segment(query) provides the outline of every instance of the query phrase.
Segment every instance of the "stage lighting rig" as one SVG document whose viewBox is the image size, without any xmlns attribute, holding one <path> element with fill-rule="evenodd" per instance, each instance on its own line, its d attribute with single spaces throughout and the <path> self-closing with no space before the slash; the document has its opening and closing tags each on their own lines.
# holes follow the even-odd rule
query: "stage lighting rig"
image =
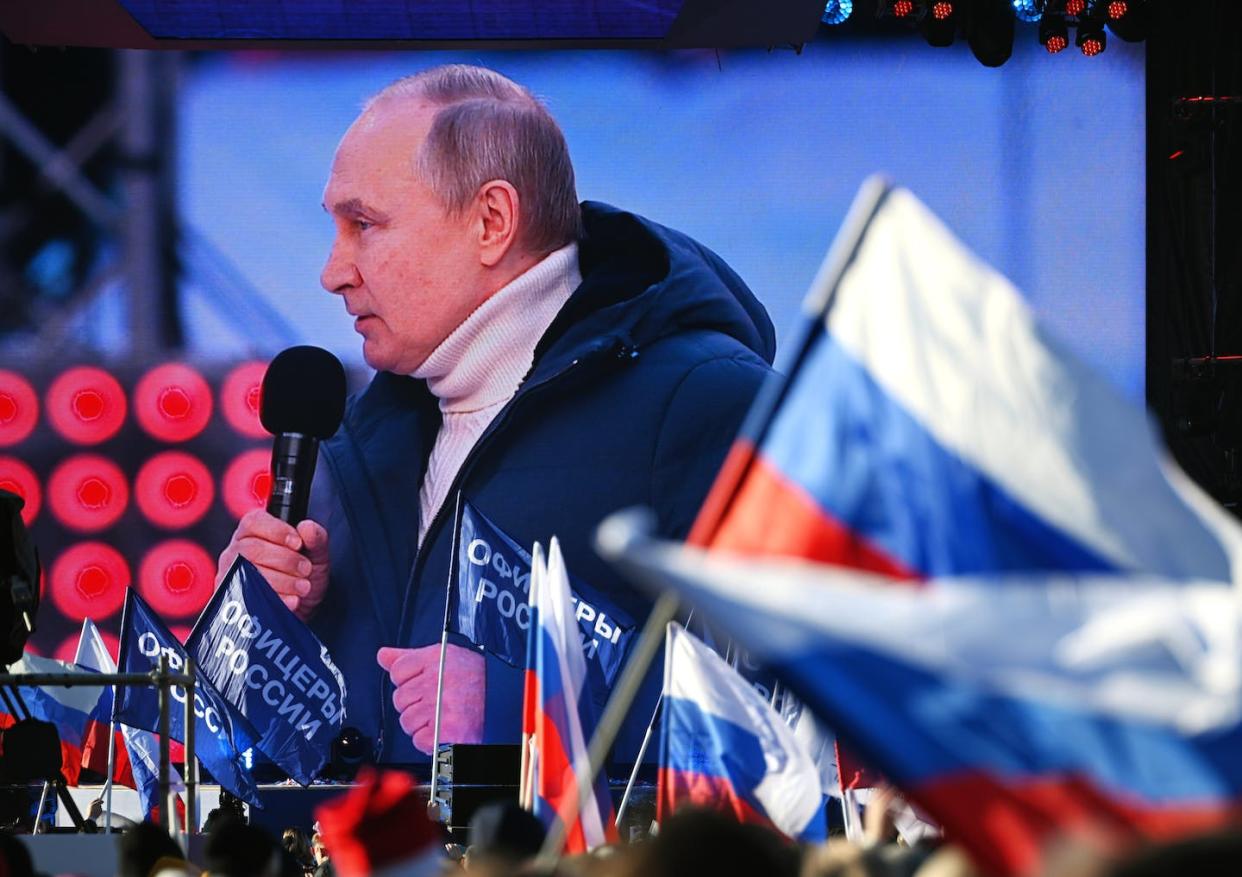
<svg viewBox="0 0 1242 877">
<path fill-rule="evenodd" d="M 1039 29 L 1039 38 L 1040 42 L 1050 54 L 1055 54 L 1064 50 L 1069 45 L 1068 34 L 1068 26 L 1063 15 L 1050 13 L 1045 13 L 1040 20 Z"/>
<path fill-rule="evenodd" d="M 822 23 L 830 25 L 838 25 L 843 23 L 853 14 L 854 0 L 828 0 L 821 17 Z"/>
<path fill-rule="evenodd" d="M 1012 56 L 1016 20 L 1011 0 L 968 0 L 965 11 L 965 33 L 972 52 L 981 63 L 989 67 L 1000 67 Z"/>
<path fill-rule="evenodd" d="M 936 47 L 945 47 L 952 44 L 958 25 L 957 6 L 964 0 L 931 0 L 919 24 L 920 31 L 929 44 Z"/>
<path fill-rule="evenodd" d="M 1151 5 L 1145 0 L 1110 0 L 1105 7 L 1105 16 L 1108 29 L 1127 42 L 1139 42 L 1147 38 L 1150 31 Z"/>
<path fill-rule="evenodd" d="M 1083 19 L 1078 22 L 1076 44 L 1085 56 L 1092 57 L 1100 54 L 1106 49 L 1107 41 L 1103 21 L 1088 19 Z"/>
</svg>

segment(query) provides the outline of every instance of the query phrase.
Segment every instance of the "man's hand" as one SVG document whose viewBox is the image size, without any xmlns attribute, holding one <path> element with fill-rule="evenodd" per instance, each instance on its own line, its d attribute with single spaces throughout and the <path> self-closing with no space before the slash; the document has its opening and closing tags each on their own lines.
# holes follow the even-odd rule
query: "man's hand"
<svg viewBox="0 0 1242 877">
<path fill-rule="evenodd" d="M 326 595 L 329 573 L 328 533 L 322 526 L 311 520 L 304 520 L 295 527 L 276 518 L 262 509 L 254 509 L 241 518 L 229 544 L 219 557 L 216 585 L 218 586 L 239 554 L 254 564 L 287 606 L 303 621 L 307 621 Z"/>
<path fill-rule="evenodd" d="M 400 725 L 419 751 L 432 754 L 437 676 L 440 651 L 438 644 L 414 649 L 379 648 L 377 662 L 389 675 L 395 687 L 393 703 L 400 716 Z M 444 694 L 441 707 L 440 743 L 481 743 L 483 738 L 485 690 L 485 658 L 470 649 L 450 644 L 446 646 L 444 674 Z"/>
</svg>

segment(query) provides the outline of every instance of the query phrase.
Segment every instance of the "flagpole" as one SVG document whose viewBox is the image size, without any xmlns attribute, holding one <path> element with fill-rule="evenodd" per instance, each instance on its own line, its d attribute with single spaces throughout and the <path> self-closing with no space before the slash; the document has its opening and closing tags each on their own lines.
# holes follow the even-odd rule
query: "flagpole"
<svg viewBox="0 0 1242 877">
<path fill-rule="evenodd" d="M 608 701 L 588 748 L 587 771 L 585 776 L 576 773 L 575 781 L 562 805 L 560 812 L 577 814 L 584 790 L 592 788 L 596 779 L 645 678 L 647 671 L 663 645 L 666 625 L 675 618 L 679 608 L 678 597 L 666 592 L 656 602 L 641 632 L 632 654 Z M 555 864 L 565 843 L 569 826 L 557 814 L 536 862 L 541 865 Z"/>
<path fill-rule="evenodd" d="M 614 825 L 619 829 L 628 806 L 633 787 L 636 782 L 638 774 L 643 762 L 656 724 L 659 719 L 663 703 L 663 691 L 656 704 L 652 717 L 648 725 L 631 773 L 619 804 L 616 819 Z"/>
<path fill-rule="evenodd" d="M 457 557 L 462 519 L 462 493 L 458 490 L 454 517 L 455 521 L 446 589 L 444 615 L 440 645 L 433 722 L 433 738 L 431 752 L 431 771 L 428 801 L 429 810 L 435 806 L 439 780 L 439 765 L 438 750 L 440 737 L 444 675 L 450 619 L 451 593 L 458 565 Z"/>
<path fill-rule="evenodd" d="M 104 793 L 105 801 L 105 809 L 104 820 L 105 833 L 110 833 L 112 826 L 112 795 L 116 753 L 115 748 L 116 725 L 115 716 L 112 716 L 109 725 L 109 731 L 107 762 L 107 779 Z M 115 712 L 116 692 L 116 686 L 113 686 L 113 703 Z"/>
</svg>

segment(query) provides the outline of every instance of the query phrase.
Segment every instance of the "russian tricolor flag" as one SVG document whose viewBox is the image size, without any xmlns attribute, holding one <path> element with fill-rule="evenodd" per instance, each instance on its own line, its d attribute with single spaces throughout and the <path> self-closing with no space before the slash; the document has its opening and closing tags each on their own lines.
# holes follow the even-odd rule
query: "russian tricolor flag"
<svg viewBox="0 0 1242 877">
<path fill-rule="evenodd" d="M 530 580 L 530 597 L 533 608 L 529 632 L 533 641 L 529 652 L 534 660 L 533 686 L 528 683 L 524 715 L 533 728 L 535 765 L 533 811 L 549 827 L 557 816 L 568 828 L 565 853 L 583 852 L 617 839 L 607 778 L 602 771 L 590 793 L 576 794 L 580 777 L 588 776 L 588 743 L 596 724 L 586 686 L 586 667 L 581 645 L 581 635 L 571 599 L 569 579 L 557 539 L 551 539 L 546 566 L 533 565 Z M 569 811 L 574 799 L 579 803 L 577 812 Z"/>
<path fill-rule="evenodd" d="M 666 641 L 657 819 L 663 820 L 684 802 L 731 812 L 738 820 L 773 827 L 792 838 L 804 841 L 823 841 L 827 834 L 819 770 L 794 732 L 756 690 L 712 650 L 676 623 L 669 625 Z"/>
<path fill-rule="evenodd" d="M 1234 583 L 1241 581 L 1242 531 L 1166 458 L 1145 416 L 1046 335 L 1010 283 L 967 251 L 910 192 L 868 183 L 806 301 L 807 327 L 785 378 L 773 382 L 758 403 L 689 540 L 712 555 L 676 547 L 630 558 L 655 581 L 672 580 L 694 604 L 785 680 L 856 751 L 924 806 L 991 871 L 1012 874 L 1031 867 L 1048 835 L 1093 824 L 1145 836 L 1166 836 L 1242 813 L 1241 632 Z"/>
<path fill-rule="evenodd" d="M 1145 572 L 1174 578 L 1232 580 L 1239 548 L 1229 522 L 1165 457 L 1144 414 L 1043 332 L 1014 286 L 967 250 L 911 193 L 869 180 L 807 298 L 808 322 L 786 380 L 778 378 L 761 397 L 711 493 L 689 542 L 742 553 L 789 556 L 872 570 L 896 579 L 1030 571 Z"/>
<path fill-rule="evenodd" d="M 31 718 L 51 723 L 55 726 L 59 736 L 62 754 L 62 772 L 68 784 L 77 785 L 80 776 L 84 736 L 92 713 L 100 699 L 103 689 L 98 686 L 77 686 L 68 688 L 56 686 L 21 686 L 19 690 Z M 62 661 L 24 653 L 21 659 L 9 669 L 12 674 L 36 673 L 75 674 L 88 675 L 86 671 Z M 7 727 L 19 718 L 10 714 L 7 707 L 0 701 L 0 725 Z"/>
</svg>

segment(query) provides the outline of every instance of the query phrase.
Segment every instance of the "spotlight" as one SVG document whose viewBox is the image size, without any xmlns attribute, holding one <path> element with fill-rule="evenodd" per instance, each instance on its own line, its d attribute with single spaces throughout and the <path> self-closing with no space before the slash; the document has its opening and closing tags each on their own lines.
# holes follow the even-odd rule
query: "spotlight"
<svg viewBox="0 0 1242 877">
<path fill-rule="evenodd" d="M 1015 18 L 1010 0 L 970 0 L 965 23 L 965 33 L 973 55 L 985 66 L 998 67 L 1004 64 L 1012 54 L 1015 26 Z"/>
<path fill-rule="evenodd" d="M 1013 0 L 1014 15 L 1023 22 L 1032 23 L 1040 20 L 1043 6 L 1042 0 Z"/>
<path fill-rule="evenodd" d="M 889 4 L 889 10 L 892 16 L 898 18 L 907 18 L 913 14 L 915 6 L 912 0 L 893 0 Z"/>
<path fill-rule="evenodd" d="M 1082 16 L 1086 10 L 1087 5 L 1086 0 L 1066 0 L 1065 7 L 1066 14 L 1075 17 Z"/>
<path fill-rule="evenodd" d="M 930 6 L 920 22 L 919 29 L 929 44 L 936 47 L 945 47 L 952 44 L 957 28 L 957 21 L 955 3 L 951 0 L 936 0 Z"/>
<path fill-rule="evenodd" d="M 843 23 L 849 18 L 853 11 L 853 0 L 828 0 L 821 18 L 822 22 L 829 25 L 838 25 Z"/>
<path fill-rule="evenodd" d="M 1102 53 L 1106 47 L 1106 36 L 1102 23 L 1083 21 L 1078 25 L 1076 44 L 1085 56 L 1092 57 Z"/>
<path fill-rule="evenodd" d="M 1151 10 L 1150 5 L 1142 0 L 1111 0 L 1106 9 L 1108 28 L 1119 37 L 1128 42 L 1138 42 L 1146 39 L 1150 31 L 1150 22 Z"/>
<path fill-rule="evenodd" d="M 1039 31 L 1039 39 L 1041 43 L 1050 54 L 1059 53 L 1068 46 L 1068 28 L 1064 16 L 1046 13 L 1040 22 Z"/>
</svg>

